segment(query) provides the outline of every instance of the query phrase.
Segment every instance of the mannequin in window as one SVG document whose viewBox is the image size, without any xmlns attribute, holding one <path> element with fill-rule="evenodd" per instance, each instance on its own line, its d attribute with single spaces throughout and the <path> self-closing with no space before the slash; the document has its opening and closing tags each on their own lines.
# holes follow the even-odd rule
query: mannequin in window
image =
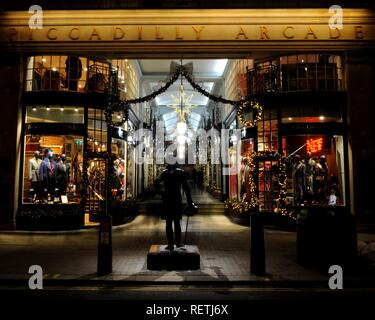
<svg viewBox="0 0 375 320">
<path fill-rule="evenodd" d="M 67 184 L 69 180 L 70 170 L 70 166 L 66 162 L 66 156 L 65 154 L 61 154 L 56 163 L 55 177 L 56 181 L 56 188 L 58 188 L 58 194 L 59 196 L 64 195 L 66 194 Z"/>
<path fill-rule="evenodd" d="M 78 84 L 78 80 L 81 78 L 82 74 L 82 63 L 79 57 L 73 56 L 68 56 L 65 63 L 66 65 L 66 71 L 68 86 L 69 90 L 76 91 L 77 91 Z"/>
<path fill-rule="evenodd" d="M 318 202 L 322 203 L 324 202 L 327 195 L 327 179 L 328 167 L 325 156 L 323 155 L 316 161 L 315 172 L 315 197 Z"/>
<path fill-rule="evenodd" d="M 31 188 L 33 191 L 32 202 L 35 202 L 40 195 L 40 180 L 39 173 L 40 165 L 42 161 L 40 158 L 40 152 L 35 150 L 34 157 L 29 160 L 28 165 L 28 170 L 29 174 L 28 177 L 31 184 Z"/>
<path fill-rule="evenodd" d="M 81 167 L 83 159 L 82 156 L 80 149 L 74 154 L 72 162 L 73 176 L 73 180 L 75 185 L 76 191 L 77 192 L 82 192 L 86 190 L 80 190 L 81 184 L 80 186 L 82 179 L 82 169 Z"/>
<path fill-rule="evenodd" d="M 292 169 L 293 185 L 294 201 L 295 205 L 299 205 L 299 204 L 303 203 L 304 196 L 305 190 L 305 177 L 306 167 L 304 162 L 299 155 L 295 155 L 294 160 L 293 168 Z"/>
<path fill-rule="evenodd" d="M 55 162 L 53 159 L 53 151 L 49 149 L 45 149 L 43 153 L 44 158 L 40 165 L 39 172 L 39 176 L 40 178 L 43 197 L 44 200 L 51 201 L 52 198 L 53 200 L 55 188 Z"/>
<path fill-rule="evenodd" d="M 311 157 L 307 157 L 306 160 L 305 180 L 306 194 L 307 201 L 308 200 L 312 200 L 312 197 L 314 193 L 314 173 L 316 165 L 316 164 L 315 160 Z"/>
</svg>

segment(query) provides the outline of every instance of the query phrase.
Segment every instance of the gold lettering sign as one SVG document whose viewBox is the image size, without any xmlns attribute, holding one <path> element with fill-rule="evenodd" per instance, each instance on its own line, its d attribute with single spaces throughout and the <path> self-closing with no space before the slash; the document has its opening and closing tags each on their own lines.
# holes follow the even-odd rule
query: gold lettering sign
<svg viewBox="0 0 375 320">
<path fill-rule="evenodd" d="M 308 28 L 308 30 L 305 37 L 306 40 L 309 39 L 310 36 L 314 37 L 313 38 L 313 39 L 317 39 L 318 38 L 315 34 L 315 33 L 311 27 L 310 25 Z"/>
<path fill-rule="evenodd" d="M 72 28 L 69 33 L 69 35 L 68 35 L 71 40 L 78 40 L 80 36 L 80 29 L 76 28 Z"/>
<path fill-rule="evenodd" d="M 329 31 L 330 37 L 330 39 L 339 39 L 341 35 L 341 33 L 340 29 L 336 28 L 332 28 L 331 30 L 331 27 Z"/>
<path fill-rule="evenodd" d="M 118 42 L 135 41 L 178 41 L 182 42 L 187 41 L 239 41 L 243 42 L 252 41 L 251 45 L 255 45 L 255 41 L 278 41 L 285 40 L 293 42 L 303 40 L 313 41 L 318 39 L 335 41 L 342 40 L 346 41 L 355 40 L 360 40 L 375 41 L 375 26 L 368 25 L 364 26 L 360 25 L 345 25 L 343 29 L 331 28 L 327 25 L 249 25 L 227 25 L 223 26 L 217 25 L 120 25 L 111 26 L 96 26 L 92 27 L 83 25 L 79 27 L 71 26 L 51 26 L 47 28 L 39 30 L 38 29 L 32 30 L 27 27 L 2 27 L 0 24 L 0 40 L 13 42 L 20 41 L 49 41 L 53 42 L 80 41 L 114 41 Z"/>
<path fill-rule="evenodd" d="M 125 34 L 124 30 L 122 28 L 118 27 L 114 27 L 113 30 L 113 40 L 120 40 L 124 38 Z"/>
<path fill-rule="evenodd" d="M 354 27 L 355 31 L 355 39 L 358 39 L 359 40 L 364 38 L 363 33 L 362 26 L 356 26 Z"/>
<path fill-rule="evenodd" d="M 236 37 L 236 40 L 240 39 L 241 35 L 244 39 L 248 39 L 248 37 L 245 32 L 242 26 L 240 26 L 240 29 Z"/>
<path fill-rule="evenodd" d="M 293 39 L 295 37 L 294 34 L 290 33 L 289 32 L 290 29 L 292 33 L 293 30 L 294 32 L 294 27 L 290 26 L 287 26 L 283 31 L 283 36 L 287 39 Z"/>
<path fill-rule="evenodd" d="M 176 40 L 182 40 L 185 38 L 181 35 L 180 31 L 180 27 L 178 26 L 176 26 Z"/>
<path fill-rule="evenodd" d="M 14 41 L 14 38 L 17 36 L 18 32 L 16 28 L 9 28 L 9 41 Z"/>
<path fill-rule="evenodd" d="M 48 28 L 47 34 L 47 38 L 50 40 L 56 40 L 57 38 L 57 34 L 56 36 L 57 30 L 56 28 L 50 28 L 49 30 Z"/>
<path fill-rule="evenodd" d="M 260 38 L 261 40 L 265 40 L 265 39 L 269 40 L 271 38 L 268 35 L 268 31 L 267 27 L 263 26 L 261 26 L 260 29 L 260 34 L 261 32 Z"/>
<path fill-rule="evenodd" d="M 96 29 L 95 27 L 92 32 L 90 38 L 89 36 L 89 40 L 93 40 L 94 37 L 98 39 L 96 40 L 101 40 L 101 38 Z"/>
<path fill-rule="evenodd" d="M 160 31 L 160 27 L 156 26 L 155 29 L 155 39 L 158 40 L 163 40 L 164 38 L 165 37 L 161 36 Z"/>
<path fill-rule="evenodd" d="M 204 26 L 196 27 L 197 26 L 192 26 L 192 29 L 195 31 L 196 35 L 196 40 L 200 40 L 201 34 L 202 30 L 203 32 Z"/>
</svg>

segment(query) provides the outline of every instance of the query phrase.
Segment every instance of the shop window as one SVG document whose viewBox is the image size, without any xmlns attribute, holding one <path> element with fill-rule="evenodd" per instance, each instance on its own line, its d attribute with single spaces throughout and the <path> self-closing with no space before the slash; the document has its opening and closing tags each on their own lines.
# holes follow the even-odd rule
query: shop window
<svg viewBox="0 0 375 320">
<path fill-rule="evenodd" d="M 114 178 L 113 185 L 112 194 L 115 199 L 120 200 L 125 200 L 126 196 L 126 141 L 119 139 L 112 139 L 112 154 L 116 157 L 114 161 L 113 168 L 114 172 L 113 173 L 113 180 Z"/>
<path fill-rule="evenodd" d="M 127 161 L 126 166 L 126 174 L 125 178 L 126 192 L 126 198 L 131 198 L 136 196 L 136 153 L 135 142 L 133 138 L 135 128 L 134 124 L 130 121 L 128 121 L 127 124 L 128 135 L 127 139 L 126 148 L 127 155 L 126 156 Z"/>
<path fill-rule="evenodd" d="M 36 105 L 32 106 L 26 106 L 26 123 L 84 123 L 84 108 L 80 107 L 71 106 L 55 105 Z"/>
<path fill-rule="evenodd" d="M 278 200 L 279 190 L 280 192 L 278 175 L 279 173 L 279 161 L 263 160 L 258 160 L 258 180 L 259 202 L 259 207 L 260 211 L 265 211 L 272 212 L 277 205 L 276 202 L 277 198 Z"/>
<path fill-rule="evenodd" d="M 303 205 L 301 204 L 326 206 L 329 205 L 345 205 L 344 153 L 343 142 L 343 137 L 334 135 L 297 135 L 283 137 L 283 151 L 287 158 L 287 172 L 288 202 L 293 205 Z"/>
<path fill-rule="evenodd" d="M 228 151 L 229 159 L 229 166 L 230 170 L 229 181 L 229 197 L 232 198 L 237 198 L 238 196 L 238 177 L 236 168 L 237 160 L 237 156 L 236 147 L 231 146 Z"/>
<path fill-rule="evenodd" d="M 88 152 L 103 152 L 107 150 L 107 123 L 106 125 L 104 110 L 99 109 L 88 108 L 88 125 L 87 148 Z"/>
<path fill-rule="evenodd" d="M 257 125 L 258 129 L 258 151 L 278 151 L 278 123 L 277 110 L 263 110 L 263 119 L 259 121 Z"/>
<path fill-rule="evenodd" d="M 110 76 L 110 64 L 99 62 L 82 57 L 72 56 L 35 56 L 28 58 L 26 74 L 26 91 L 55 90 L 87 92 L 87 91 L 94 92 L 105 93 L 109 92 Z"/>
<path fill-rule="evenodd" d="M 80 192 L 82 187 L 83 157 L 83 138 L 79 136 L 63 135 L 26 135 L 25 140 L 24 163 L 23 194 L 23 203 L 46 203 L 50 204 L 57 203 L 80 203 Z"/>
<path fill-rule="evenodd" d="M 249 139 L 241 140 L 241 165 L 238 182 L 239 197 L 242 201 L 246 202 L 250 202 L 253 196 L 251 193 L 250 183 L 249 179 L 251 179 L 251 174 L 254 174 L 250 170 L 250 163 L 252 154 L 254 150 L 254 138 Z"/>
<path fill-rule="evenodd" d="M 85 91 L 87 74 L 87 59 L 83 57 L 71 56 L 37 56 L 33 57 L 29 57 L 26 74 L 26 91 L 53 90 Z"/>
<path fill-rule="evenodd" d="M 341 57 L 339 56 L 324 54 L 301 54 L 297 55 L 280 57 L 281 91 L 313 91 L 317 90 L 322 91 L 328 91 L 332 90 L 337 91 L 343 90 L 343 71 Z"/>
</svg>

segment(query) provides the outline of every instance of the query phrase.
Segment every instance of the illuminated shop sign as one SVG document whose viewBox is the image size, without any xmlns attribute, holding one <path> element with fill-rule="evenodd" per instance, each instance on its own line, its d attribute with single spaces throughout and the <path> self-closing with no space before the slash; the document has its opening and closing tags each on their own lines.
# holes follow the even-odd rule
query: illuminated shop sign
<svg viewBox="0 0 375 320">
<path fill-rule="evenodd" d="M 310 138 L 312 139 L 307 139 L 306 145 L 307 147 L 307 153 L 310 154 L 316 153 L 320 151 L 322 151 L 323 147 L 323 138 Z"/>
</svg>

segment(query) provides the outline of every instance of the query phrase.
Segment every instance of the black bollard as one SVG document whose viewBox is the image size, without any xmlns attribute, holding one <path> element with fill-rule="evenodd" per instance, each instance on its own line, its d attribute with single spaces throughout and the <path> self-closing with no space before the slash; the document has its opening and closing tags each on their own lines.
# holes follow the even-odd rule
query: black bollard
<svg viewBox="0 0 375 320">
<path fill-rule="evenodd" d="M 98 256 L 97 275 L 100 276 L 112 273 L 112 217 L 109 215 L 102 215 L 100 218 L 99 244 L 98 249 Z"/>
<path fill-rule="evenodd" d="M 251 273 L 257 275 L 262 276 L 266 274 L 265 267 L 265 254 L 264 237 L 263 220 L 263 216 L 261 212 L 256 212 L 251 215 L 251 264 L 250 268 Z"/>
</svg>

